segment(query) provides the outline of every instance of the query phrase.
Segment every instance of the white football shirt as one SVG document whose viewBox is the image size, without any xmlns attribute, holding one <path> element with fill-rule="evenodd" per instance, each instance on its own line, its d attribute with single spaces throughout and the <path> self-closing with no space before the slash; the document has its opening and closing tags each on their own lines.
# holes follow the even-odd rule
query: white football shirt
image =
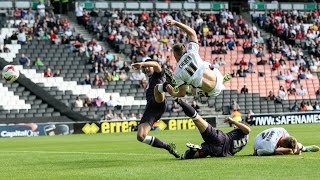
<svg viewBox="0 0 320 180">
<path fill-rule="evenodd" d="M 190 42 L 187 51 L 181 58 L 177 64 L 174 74 L 174 77 L 178 86 L 185 85 L 185 84 L 194 86 L 195 87 L 201 87 L 202 82 L 202 76 L 206 68 L 209 68 L 210 64 L 209 63 L 202 60 L 199 54 L 199 46 L 198 44 L 194 42 Z"/>
<path fill-rule="evenodd" d="M 267 129 L 257 135 L 254 142 L 254 146 L 255 154 L 260 156 L 261 155 L 272 155 L 277 147 L 277 145 L 280 139 L 284 138 L 289 136 L 289 133 L 283 128 L 269 128 L 271 129 Z"/>
</svg>

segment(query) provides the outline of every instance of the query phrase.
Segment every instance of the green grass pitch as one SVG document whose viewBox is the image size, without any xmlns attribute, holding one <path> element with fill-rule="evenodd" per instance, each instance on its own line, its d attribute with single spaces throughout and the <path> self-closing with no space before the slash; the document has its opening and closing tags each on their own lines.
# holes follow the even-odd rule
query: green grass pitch
<svg viewBox="0 0 320 180">
<path fill-rule="evenodd" d="M 145 179 L 164 179 L 168 180 L 175 179 L 275 179 L 320 179 L 320 153 L 305 153 L 299 156 L 283 156 L 255 157 L 251 156 L 253 149 L 253 141 L 255 136 L 261 131 L 269 127 L 267 126 L 253 127 L 249 143 L 244 149 L 234 157 L 220 158 L 210 158 L 191 160 L 175 160 L 167 151 L 150 147 L 137 141 L 135 133 L 104 134 L 43 137 L 22 138 L 0 139 L 0 179 Z M 197 130 L 183 130 L 179 131 L 166 131 L 150 132 L 165 142 L 176 142 L 179 152 L 185 152 L 185 142 L 201 143 L 202 139 Z M 316 144 L 320 146 L 320 124 L 305 124 L 303 125 L 291 125 L 281 126 L 287 129 L 289 133 L 297 138 L 301 142 L 306 145 Z M 232 128 L 223 128 L 222 131 L 228 131 Z"/>
</svg>

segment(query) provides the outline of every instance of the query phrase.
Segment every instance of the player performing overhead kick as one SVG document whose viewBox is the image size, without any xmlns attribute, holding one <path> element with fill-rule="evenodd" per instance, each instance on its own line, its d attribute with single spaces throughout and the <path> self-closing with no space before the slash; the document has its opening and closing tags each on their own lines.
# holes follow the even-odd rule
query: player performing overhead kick
<svg viewBox="0 0 320 180">
<path fill-rule="evenodd" d="M 145 111 L 138 127 L 137 137 L 138 141 L 145 143 L 154 147 L 161 148 L 168 150 L 170 154 L 174 155 L 177 158 L 181 157 L 176 150 L 174 143 L 167 144 L 163 142 L 157 138 L 153 136 L 149 136 L 148 134 L 152 127 L 154 122 L 158 121 L 161 117 L 165 111 L 167 103 L 165 98 L 165 94 L 159 92 L 157 86 L 159 84 L 164 82 L 164 72 L 159 63 L 156 61 L 151 60 L 151 58 L 146 58 L 144 62 L 132 64 L 133 69 L 138 69 L 143 68 L 146 74 L 149 78 L 149 82 L 148 87 L 146 91 L 146 95 L 147 103 Z"/>
<path fill-rule="evenodd" d="M 288 132 L 283 128 L 270 128 L 263 131 L 256 136 L 254 143 L 254 155 L 258 156 L 275 155 L 281 155 L 292 154 L 298 155 L 302 153 L 300 152 L 315 152 L 319 151 L 319 147 L 314 145 L 310 146 L 304 146 L 295 139 L 294 137 L 290 136 Z"/>
<path fill-rule="evenodd" d="M 181 157 L 181 159 L 185 159 L 204 158 L 208 156 L 215 157 L 220 157 L 231 156 L 235 154 L 241 150 L 245 147 L 248 141 L 248 135 L 251 130 L 247 125 L 234 121 L 230 118 L 226 118 L 224 122 L 229 122 L 235 125 L 237 128 L 227 133 L 223 133 L 223 132 L 214 128 L 199 115 L 193 107 L 178 98 L 176 101 L 183 109 L 186 115 L 192 118 L 202 137 L 204 141 L 201 145 L 197 145 L 189 143 L 186 144 L 189 149 Z"/>
<path fill-rule="evenodd" d="M 177 63 L 173 78 L 170 71 L 166 70 L 166 75 L 171 78 L 166 80 L 169 84 L 164 83 L 164 84 L 158 86 L 161 93 L 167 91 L 171 95 L 175 97 L 184 97 L 186 93 L 187 85 L 192 85 L 193 88 L 198 88 L 202 90 L 206 96 L 216 96 L 220 94 L 225 87 L 223 82 L 229 81 L 232 77 L 228 74 L 223 76 L 218 69 L 211 67 L 209 63 L 202 60 L 199 54 L 199 48 L 197 36 L 196 32 L 191 28 L 183 23 L 172 20 L 168 20 L 166 25 L 171 26 L 176 26 L 186 32 L 189 37 L 190 42 L 187 50 L 183 44 L 177 44 L 173 46 L 173 53 Z M 178 86 L 178 91 L 175 91 L 173 86 Z"/>
</svg>

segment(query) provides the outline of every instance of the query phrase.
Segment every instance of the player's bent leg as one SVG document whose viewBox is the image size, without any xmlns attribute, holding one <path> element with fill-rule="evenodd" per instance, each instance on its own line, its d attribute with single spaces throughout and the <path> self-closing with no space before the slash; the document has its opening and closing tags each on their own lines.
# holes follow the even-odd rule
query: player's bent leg
<svg viewBox="0 0 320 180">
<path fill-rule="evenodd" d="M 179 98 L 177 98 L 176 101 L 182 108 L 185 114 L 189 117 L 193 118 L 193 120 L 200 133 L 203 133 L 207 128 L 208 127 L 208 123 L 199 115 L 198 114 L 194 108 L 190 105 L 186 103 Z"/>
<path fill-rule="evenodd" d="M 159 103 L 163 102 L 165 99 L 165 93 L 164 92 L 160 92 L 158 88 L 160 87 L 157 87 L 161 85 L 159 84 L 155 86 L 154 91 L 154 97 L 156 102 Z"/>
<path fill-rule="evenodd" d="M 147 138 L 147 135 L 151 129 L 151 126 L 147 123 L 143 123 L 138 126 L 137 139 L 138 141 L 151 145 L 149 144 L 153 143 L 152 136 L 148 136 Z"/>
</svg>

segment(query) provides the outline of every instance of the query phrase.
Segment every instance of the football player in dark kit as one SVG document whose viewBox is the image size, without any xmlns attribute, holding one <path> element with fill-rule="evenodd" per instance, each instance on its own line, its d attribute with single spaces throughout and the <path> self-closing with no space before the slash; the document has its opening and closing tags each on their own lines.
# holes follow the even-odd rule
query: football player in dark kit
<svg viewBox="0 0 320 180">
<path fill-rule="evenodd" d="M 158 84 L 164 83 L 165 72 L 159 63 L 160 62 L 155 61 L 150 58 L 145 58 L 143 62 L 132 64 L 133 69 L 143 69 L 145 73 L 149 78 L 148 86 L 146 92 L 146 97 L 147 103 L 145 111 L 138 127 L 137 138 L 138 141 L 142 142 L 157 148 L 162 148 L 168 150 L 170 154 L 174 155 L 176 158 L 180 158 L 180 156 L 176 150 L 176 147 L 174 143 L 167 144 L 163 142 L 157 138 L 153 136 L 149 136 L 148 134 L 152 127 L 154 122 L 158 121 L 162 116 L 166 109 L 167 103 L 165 97 L 165 93 L 160 93 L 158 90 Z"/>
<path fill-rule="evenodd" d="M 233 121 L 230 117 L 225 119 L 225 121 L 235 125 L 236 127 L 238 127 L 227 133 L 221 131 L 214 128 L 203 119 L 196 111 L 193 107 L 178 98 L 176 100 L 178 104 L 182 107 L 186 115 L 192 118 L 202 137 L 204 141 L 201 145 L 197 145 L 190 143 L 186 144 L 189 149 L 181 157 L 181 159 L 185 159 L 204 158 L 208 156 L 215 157 L 220 157 L 231 156 L 235 154 L 241 150 L 245 147 L 248 141 L 248 135 L 251 130 L 247 125 L 237 122 Z"/>
</svg>

